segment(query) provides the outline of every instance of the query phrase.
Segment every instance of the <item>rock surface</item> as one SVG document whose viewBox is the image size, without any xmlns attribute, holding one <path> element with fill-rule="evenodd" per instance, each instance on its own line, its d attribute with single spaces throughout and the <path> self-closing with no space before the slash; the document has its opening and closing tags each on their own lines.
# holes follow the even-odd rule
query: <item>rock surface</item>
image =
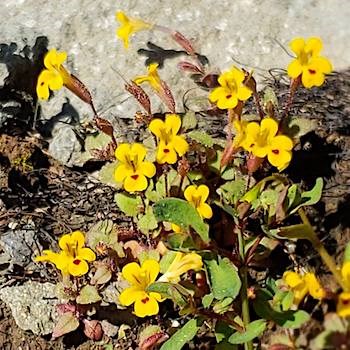
<svg viewBox="0 0 350 350">
<path fill-rule="evenodd" d="M 0 289 L 0 297 L 10 308 L 16 323 L 22 330 L 30 330 L 35 334 L 45 335 L 52 332 L 54 325 L 54 320 L 56 317 L 55 305 L 57 304 L 57 300 L 55 296 L 55 285 L 50 283 L 42 283 L 33 281 L 29 281 L 20 286 L 13 286 Z"/>
</svg>

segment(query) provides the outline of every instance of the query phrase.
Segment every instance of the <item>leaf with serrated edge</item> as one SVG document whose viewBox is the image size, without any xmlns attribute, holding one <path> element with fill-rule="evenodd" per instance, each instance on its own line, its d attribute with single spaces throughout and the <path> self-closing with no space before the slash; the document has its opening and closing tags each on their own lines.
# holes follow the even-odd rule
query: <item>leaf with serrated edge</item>
<svg viewBox="0 0 350 350">
<path fill-rule="evenodd" d="M 52 335 L 52 339 L 55 339 L 63 335 L 71 332 L 75 330 L 79 327 L 79 321 L 76 316 L 72 313 L 70 311 L 59 316 L 58 321 L 54 328 Z"/>
<path fill-rule="evenodd" d="M 76 299 L 77 303 L 80 304 L 90 304 L 98 302 L 102 299 L 101 298 L 95 286 L 87 285 L 81 289 L 81 290 L 78 297 Z"/>
</svg>

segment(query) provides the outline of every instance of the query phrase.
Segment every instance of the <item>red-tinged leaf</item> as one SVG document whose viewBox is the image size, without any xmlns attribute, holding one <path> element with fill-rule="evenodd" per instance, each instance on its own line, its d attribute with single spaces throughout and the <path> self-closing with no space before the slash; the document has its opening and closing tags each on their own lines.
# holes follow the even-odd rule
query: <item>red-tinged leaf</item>
<svg viewBox="0 0 350 350">
<path fill-rule="evenodd" d="M 203 74 L 203 72 L 201 68 L 194 64 L 186 61 L 182 61 L 178 63 L 178 68 L 183 71 L 194 73 Z"/>
<path fill-rule="evenodd" d="M 67 313 L 62 314 L 59 318 L 57 323 L 54 328 L 52 335 L 53 340 L 63 335 L 71 332 L 75 330 L 79 327 L 79 321 L 75 315 L 75 314 L 71 312 L 67 312 Z"/>
<path fill-rule="evenodd" d="M 155 346 L 160 344 L 169 338 L 167 334 L 163 332 L 159 332 L 159 333 L 154 334 L 143 341 L 141 345 L 140 343 L 140 350 L 150 350 L 154 348 Z"/>
<path fill-rule="evenodd" d="M 111 123 L 106 119 L 99 117 L 96 114 L 94 117 L 94 121 L 97 128 L 104 133 L 111 137 L 113 142 L 116 144 L 115 138 L 114 135 L 114 129 Z"/>
<path fill-rule="evenodd" d="M 159 94 L 159 96 L 169 109 L 171 113 L 175 113 L 175 101 L 172 93 L 165 81 L 161 80 L 161 91 Z"/>
<path fill-rule="evenodd" d="M 100 160 L 111 161 L 115 160 L 115 144 L 112 140 L 110 143 L 108 143 L 106 147 L 102 149 L 92 149 L 90 152 L 94 158 Z"/>
<path fill-rule="evenodd" d="M 284 344 L 275 344 L 271 345 L 268 349 L 269 350 L 291 350 L 294 349 L 289 346 Z"/>
<path fill-rule="evenodd" d="M 72 74 L 71 73 L 69 79 L 65 79 L 65 86 L 78 97 L 85 102 L 91 105 L 93 104 L 91 94 L 87 88 L 77 77 Z"/>
<path fill-rule="evenodd" d="M 68 304 L 58 304 L 57 306 L 57 310 L 60 315 L 70 312 L 70 313 L 74 313 L 78 310 L 77 309 L 76 305 Z"/>
<path fill-rule="evenodd" d="M 106 264 L 102 264 L 102 262 L 97 268 L 95 273 L 91 280 L 91 284 L 98 284 L 98 285 L 107 283 L 111 278 L 112 276 L 111 269 Z"/>
<path fill-rule="evenodd" d="M 265 158 L 260 158 L 253 156 L 251 156 L 247 161 L 247 168 L 249 173 L 251 174 L 255 172 L 260 166 L 262 163 L 264 159 Z"/>
<path fill-rule="evenodd" d="M 145 110 L 148 114 L 149 115 L 151 115 L 151 104 L 150 99 L 146 92 L 144 91 L 142 87 L 131 81 L 130 83 L 125 84 L 125 88 L 130 94 L 134 96 L 134 97 Z"/>
<path fill-rule="evenodd" d="M 85 319 L 83 320 L 84 326 L 84 334 L 90 339 L 97 341 L 101 340 L 104 332 L 103 331 L 102 327 L 99 321 L 95 320 L 89 320 Z"/>
<path fill-rule="evenodd" d="M 286 216 L 286 209 L 284 205 L 285 200 L 288 192 L 288 186 L 285 186 L 281 192 L 279 194 L 278 199 L 276 205 L 276 221 L 279 222 L 283 221 L 283 220 Z"/>
<path fill-rule="evenodd" d="M 206 74 L 201 80 L 201 85 L 206 87 L 209 88 L 213 88 L 218 86 L 219 85 L 218 80 L 219 75 L 217 74 Z"/>
<path fill-rule="evenodd" d="M 189 42 L 191 41 L 184 36 L 184 35 L 177 31 L 175 31 L 172 33 L 172 37 L 190 56 L 194 56 L 196 54 L 191 42 Z"/>
</svg>

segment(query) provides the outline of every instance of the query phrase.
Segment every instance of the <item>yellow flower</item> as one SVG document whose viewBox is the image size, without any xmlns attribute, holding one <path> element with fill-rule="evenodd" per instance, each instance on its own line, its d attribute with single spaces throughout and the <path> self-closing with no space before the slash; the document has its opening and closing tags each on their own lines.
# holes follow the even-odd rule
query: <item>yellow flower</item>
<svg viewBox="0 0 350 350">
<path fill-rule="evenodd" d="M 337 310 L 336 308 L 337 314 L 341 317 L 349 317 L 350 315 L 350 292 L 342 292 L 338 297 Z"/>
<path fill-rule="evenodd" d="M 149 259 L 144 262 L 140 268 L 140 265 L 134 262 L 128 264 L 123 268 L 122 273 L 123 278 L 129 282 L 130 287 L 123 290 L 119 297 L 119 300 L 122 305 L 128 306 L 134 303 L 134 312 L 136 316 L 141 317 L 156 315 L 159 311 L 159 307 L 158 303 L 162 299 L 160 293 L 150 292 L 151 293 L 146 292 L 147 287 L 155 281 L 159 273 L 160 269 L 159 263 L 155 260 Z"/>
<path fill-rule="evenodd" d="M 234 120 L 233 123 L 236 133 L 233 142 L 233 146 L 236 147 L 240 147 L 243 145 L 246 138 L 246 128 L 249 122 L 245 121 Z"/>
<path fill-rule="evenodd" d="M 216 102 L 218 108 L 223 109 L 235 108 L 238 104 L 238 100 L 244 101 L 250 98 L 252 91 L 247 87 L 243 83 L 245 77 L 244 72 L 234 66 L 229 71 L 222 73 L 218 79 L 220 87 L 215 88 L 210 94 L 208 99 L 212 102 Z"/>
<path fill-rule="evenodd" d="M 288 137 L 284 135 L 277 135 L 278 131 L 278 124 L 274 119 L 267 117 L 261 121 L 260 125 L 256 122 L 250 122 L 246 127 L 246 136 L 241 145 L 248 151 L 252 152 L 254 156 L 261 158 L 267 157 L 269 162 L 280 171 L 286 168 L 291 161 L 293 144 L 292 140 Z"/>
<path fill-rule="evenodd" d="M 187 142 L 183 136 L 177 135 L 180 129 L 181 125 L 181 120 L 179 116 L 175 114 L 167 114 L 165 121 L 158 119 L 153 119 L 149 126 L 150 131 L 156 136 L 158 141 L 158 145 L 156 159 L 159 164 L 163 164 L 165 163 L 172 164 L 176 163 L 178 155 L 183 156 L 188 150 L 189 146 Z"/>
<path fill-rule="evenodd" d="M 37 83 L 36 91 L 39 99 L 46 100 L 49 98 L 49 89 L 54 90 L 59 90 L 65 84 L 70 80 L 70 75 L 62 65 L 62 63 L 66 60 L 67 56 L 66 52 L 57 52 L 56 49 L 52 49 L 44 56 L 44 65 L 46 68 L 39 75 Z"/>
<path fill-rule="evenodd" d="M 301 75 L 301 80 L 304 87 L 309 88 L 316 86 L 320 86 L 324 83 L 325 75 L 332 71 L 332 65 L 328 59 L 318 55 L 322 49 L 322 42 L 319 38 L 311 37 L 306 41 L 302 38 L 296 38 L 290 42 L 290 49 L 298 56 L 288 65 L 287 72 L 290 77 L 294 79 Z"/>
<path fill-rule="evenodd" d="M 142 21 L 143 20 L 133 18 L 126 16 L 124 12 L 120 11 L 119 10 L 116 14 L 116 20 L 122 25 L 117 29 L 116 33 L 117 37 L 121 39 L 124 43 L 124 47 L 128 49 L 129 43 L 129 37 L 135 33 L 143 30 L 147 30 L 152 28 L 153 26 L 152 24 Z"/>
<path fill-rule="evenodd" d="M 297 273 L 292 271 L 286 271 L 283 275 L 283 279 L 293 292 L 294 294 L 294 304 L 298 305 L 304 298 L 308 293 L 314 298 L 320 300 L 325 297 L 325 292 L 316 277 L 313 273 L 309 272 L 303 275 Z"/>
<path fill-rule="evenodd" d="M 52 263 L 64 274 L 69 274 L 73 276 L 81 276 L 87 273 L 89 269 L 87 261 L 93 261 L 97 258 L 95 254 L 90 248 L 84 247 L 85 242 L 85 238 L 83 233 L 79 231 L 72 232 L 74 233 L 64 235 L 60 238 L 59 243 L 59 247 L 61 248 L 61 252 L 57 253 L 47 250 L 43 251 L 44 255 L 36 257 L 34 261 L 47 261 Z"/>
<path fill-rule="evenodd" d="M 117 182 L 123 182 L 125 190 L 129 192 L 142 191 L 146 189 L 148 184 L 146 177 L 150 178 L 154 176 L 156 172 L 156 169 L 153 163 L 144 160 L 146 155 L 146 150 L 143 145 L 136 143 L 129 145 L 125 143 L 118 146 L 115 152 L 115 156 L 120 163 L 115 170 L 115 178 Z"/>
<path fill-rule="evenodd" d="M 196 186 L 194 185 L 190 185 L 185 189 L 184 194 L 185 199 L 194 206 L 199 214 L 202 218 L 208 219 L 212 217 L 212 210 L 210 206 L 206 203 L 205 202 L 207 199 L 209 195 L 209 188 L 205 185 Z"/>
<path fill-rule="evenodd" d="M 344 262 L 344 263 L 342 267 L 341 272 L 345 287 L 347 288 L 347 291 L 342 292 L 338 297 L 337 310 L 338 315 L 341 317 L 349 317 L 350 315 L 350 261 Z"/>
<path fill-rule="evenodd" d="M 180 276 L 190 270 L 198 270 L 202 268 L 203 264 L 201 256 L 195 253 L 190 253 L 186 254 L 181 252 L 177 252 L 174 259 L 165 273 L 159 278 L 158 282 L 169 282 L 176 283 L 180 281 Z"/>
<path fill-rule="evenodd" d="M 158 64 L 157 63 L 153 63 L 148 66 L 148 75 L 140 76 L 134 78 L 134 82 L 138 85 L 139 85 L 146 82 L 150 84 L 150 85 L 156 92 L 160 92 L 162 88 L 162 85 L 161 80 L 159 76 L 157 68 L 158 68 Z"/>
</svg>

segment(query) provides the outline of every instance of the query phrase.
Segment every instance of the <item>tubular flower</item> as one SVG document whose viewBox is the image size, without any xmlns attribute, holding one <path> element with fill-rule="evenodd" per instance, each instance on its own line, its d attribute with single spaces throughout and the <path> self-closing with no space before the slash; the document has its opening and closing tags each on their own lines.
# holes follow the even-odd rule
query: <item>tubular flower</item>
<svg viewBox="0 0 350 350">
<path fill-rule="evenodd" d="M 129 44 L 129 37 L 135 33 L 143 30 L 147 30 L 152 29 L 153 25 L 142 20 L 126 16 L 124 12 L 120 11 L 119 10 L 116 14 L 116 20 L 122 25 L 117 29 L 116 33 L 117 37 L 121 39 L 123 41 L 125 49 L 126 48 L 128 48 Z"/>
<path fill-rule="evenodd" d="M 180 276 L 190 270 L 198 270 L 202 268 L 203 264 L 201 256 L 195 253 L 190 253 L 186 254 L 181 252 L 177 252 L 174 259 L 170 265 L 167 271 L 159 278 L 158 282 L 169 282 L 176 283 L 180 281 Z"/>
<path fill-rule="evenodd" d="M 115 152 L 115 156 L 120 163 L 115 170 L 115 180 L 118 182 L 123 182 L 125 190 L 129 192 L 142 191 L 146 189 L 148 184 L 146 177 L 150 178 L 154 176 L 156 172 L 156 169 L 153 163 L 144 160 L 146 155 L 146 150 L 144 146 L 138 143 L 128 144 L 125 143 L 118 146 Z"/>
<path fill-rule="evenodd" d="M 149 293 L 146 291 L 147 287 L 155 281 L 159 273 L 160 269 L 159 263 L 155 260 L 149 259 L 144 262 L 140 268 L 140 265 L 134 262 L 128 264 L 123 268 L 122 273 L 123 278 L 129 282 L 130 286 L 122 291 L 119 297 L 119 300 L 122 305 L 128 306 L 134 303 L 134 312 L 136 316 L 141 317 L 156 315 L 159 311 L 159 307 L 158 303 L 162 299 L 160 293 L 151 292 Z"/>
<path fill-rule="evenodd" d="M 348 261 L 344 263 L 342 267 L 341 272 L 345 286 L 347 287 L 347 291 L 341 293 L 338 297 L 337 310 L 337 314 L 341 317 L 349 317 L 350 315 L 350 291 L 349 293 L 350 287 L 350 261 Z"/>
<path fill-rule="evenodd" d="M 85 240 L 84 234 L 80 231 L 76 231 L 72 233 L 64 235 L 60 238 L 59 243 L 59 247 L 61 248 L 61 252 L 57 253 L 47 250 L 43 251 L 44 255 L 36 257 L 34 261 L 47 261 L 52 263 L 64 274 L 69 274 L 73 276 L 81 276 L 87 273 L 89 269 L 88 262 L 94 261 L 96 257 L 95 253 L 89 248 L 85 247 L 84 248 Z"/>
<path fill-rule="evenodd" d="M 202 218 L 208 219 L 212 217 L 212 210 L 210 206 L 206 203 L 205 202 L 207 199 L 209 195 L 209 188 L 205 185 L 196 186 L 194 185 L 190 185 L 185 189 L 184 194 L 185 199 L 196 208 L 197 211 Z"/>
<path fill-rule="evenodd" d="M 246 136 L 241 145 L 248 151 L 252 152 L 254 156 L 261 158 L 267 157 L 269 162 L 280 171 L 286 168 L 291 163 L 293 143 L 291 139 L 284 135 L 277 135 L 278 131 L 278 124 L 274 119 L 267 117 L 262 120 L 260 125 L 255 122 L 250 122 L 246 127 Z"/>
<path fill-rule="evenodd" d="M 238 105 L 238 100 L 244 101 L 250 98 L 252 91 L 247 87 L 243 83 L 245 76 L 244 72 L 237 67 L 233 66 L 230 70 L 221 74 L 218 79 L 220 86 L 216 88 L 210 93 L 209 98 L 210 102 L 215 102 L 220 109 L 227 109 L 234 108 Z"/>
<path fill-rule="evenodd" d="M 303 275 L 301 275 L 293 271 L 286 271 L 283 275 L 283 279 L 293 292 L 294 294 L 294 304 L 298 305 L 304 298 L 308 293 L 314 298 L 320 300 L 325 297 L 325 292 L 316 277 L 313 273 L 309 272 Z"/>
<path fill-rule="evenodd" d="M 44 65 L 47 69 L 42 70 L 38 78 L 36 90 L 38 98 L 46 101 L 49 97 L 49 89 L 54 90 L 59 90 L 64 85 L 69 83 L 71 79 L 70 75 L 67 71 L 61 64 L 66 60 L 67 56 L 66 52 L 57 52 L 56 49 L 52 49 L 44 56 Z"/>
<path fill-rule="evenodd" d="M 189 146 L 187 142 L 183 136 L 177 135 L 180 129 L 181 125 L 181 120 L 179 116 L 175 114 L 167 114 L 165 121 L 158 119 L 153 119 L 149 125 L 150 131 L 157 137 L 158 143 L 158 147 L 157 152 L 156 159 L 159 164 L 163 164 L 165 163 L 172 164 L 176 163 L 178 155 L 183 156 L 188 150 Z"/>
<path fill-rule="evenodd" d="M 305 41 L 303 38 L 296 38 L 290 42 L 290 49 L 298 56 L 288 65 L 287 72 L 291 78 L 295 79 L 301 75 L 301 80 L 304 87 L 309 88 L 316 86 L 320 86 L 324 83 L 325 75 L 332 71 L 332 65 L 328 59 L 318 55 L 322 49 L 322 41 L 318 38 L 312 37 Z"/>
<path fill-rule="evenodd" d="M 246 138 L 246 128 L 249 122 L 245 121 L 234 120 L 233 123 L 234 128 L 236 132 L 235 136 L 233 140 L 233 146 L 238 148 L 242 146 Z"/>
<path fill-rule="evenodd" d="M 148 75 L 140 76 L 136 77 L 133 81 L 138 85 L 139 85 L 146 82 L 149 83 L 152 88 L 157 92 L 161 92 L 162 88 L 162 82 L 158 73 L 158 65 L 157 63 L 153 63 L 148 66 Z"/>
</svg>

